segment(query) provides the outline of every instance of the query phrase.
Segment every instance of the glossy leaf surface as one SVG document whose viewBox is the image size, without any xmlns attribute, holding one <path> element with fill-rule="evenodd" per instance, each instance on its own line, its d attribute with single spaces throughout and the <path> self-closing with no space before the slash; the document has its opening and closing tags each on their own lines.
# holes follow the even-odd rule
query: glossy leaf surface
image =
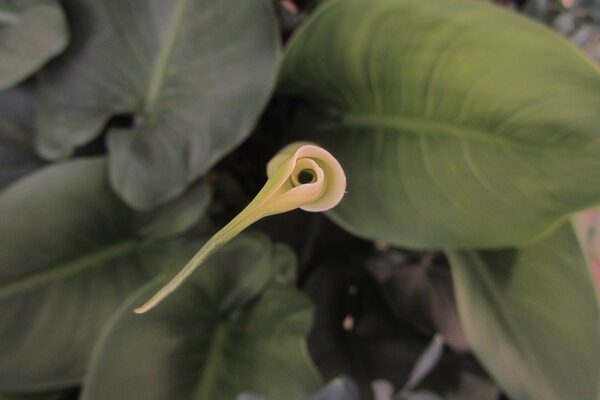
<svg viewBox="0 0 600 400">
<path fill-rule="evenodd" d="M 526 242 L 546 232 L 555 221 L 566 214 L 599 202 L 600 155 L 600 76 L 598 68 L 567 41 L 538 24 L 493 5 L 467 0 L 376 0 L 332 0 L 321 6 L 291 41 L 281 67 L 280 90 L 304 97 L 330 118 L 310 139 L 331 151 L 348 175 L 348 192 L 341 204 L 329 213 L 336 221 L 352 233 L 409 247 L 494 247 Z"/>
<path fill-rule="evenodd" d="M 139 315 L 133 314 L 132 309 L 155 291 L 159 285 L 154 284 L 143 289 L 124 306 L 97 349 L 82 397 L 83 400 L 115 400 L 119 399 L 142 400 L 192 399 L 197 400 L 227 400 L 236 398 L 239 393 L 263 393 L 273 399 L 305 400 L 320 387 L 318 376 L 307 354 L 304 339 L 310 328 L 312 317 L 312 307 L 305 297 L 292 289 L 294 277 L 294 256 L 288 249 L 282 246 L 273 246 L 263 237 L 253 237 L 242 235 L 218 252 L 177 291 L 148 313 Z M 183 263 L 197 248 L 197 243 L 191 243 L 188 249 L 179 255 Z"/>
<path fill-rule="evenodd" d="M 0 90 L 13 86 L 34 72 L 50 59 L 62 51 L 68 43 L 68 32 L 65 17 L 58 2 L 54 0 L 5 0 L 0 3 L 0 62 Z"/>
<path fill-rule="evenodd" d="M 600 370 L 600 308 L 589 269 L 571 225 L 565 225 L 539 243 L 527 248 L 492 251 L 455 251 L 447 253 L 451 261 L 459 309 L 468 340 L 481 361 L 507 394 L 514 400 L 530 400 L 597 399 L 600 394 L 599 382 Z"/>
<path fill-rule="evenodd" d="M 111 184 L 127 203 L 138 209 L 149 209 L 170 200 L 183 192 L 186 186 L 237 145 L 250 132 L 270 93 L 273 74 L 278 56 L 277 26 L 269 0 L 253 0 L 241 2 L 234 0 L 132 0 L 82 1 L 68 0 L 64 5 L 72 24 L 73 42 L 66 53 L 50 65 L 41 76 L 41 88 L 38 149 L 45 157 L 53 159 L 68 156 L 77 146 L 87 143 L 99 134 L 109 117 L 118 114 L 135 114 L 135 124 L 131 129 L 113 129 L 108 136 L 110 175 Z"/>
</svg>

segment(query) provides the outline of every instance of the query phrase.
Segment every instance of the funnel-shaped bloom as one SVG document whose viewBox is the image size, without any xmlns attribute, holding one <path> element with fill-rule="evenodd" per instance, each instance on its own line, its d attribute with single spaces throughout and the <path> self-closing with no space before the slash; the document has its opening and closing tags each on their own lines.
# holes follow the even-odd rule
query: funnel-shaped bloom
<svg viewBox="0 0 600 400">
<path fill-rule="evenodd" d="M 215 251 L 227 243 L 250 225 L 264 217 L 289 211 L 299 208 L 313 212 L 326 211 L 339 203 L 345 193 L 346 181 L 344 172 L 337 160 L 328 152 L 314 143 L 298 142 L 286 146 L 267 165 L 268 180 L 259 193 L 245 209 L 209 240 L 171 281 L 161 289 L 144 305 L 134 310 L 137 313 L 143 313 L 151 309 L 172 292 L 189 276 Z"/>
</svg>

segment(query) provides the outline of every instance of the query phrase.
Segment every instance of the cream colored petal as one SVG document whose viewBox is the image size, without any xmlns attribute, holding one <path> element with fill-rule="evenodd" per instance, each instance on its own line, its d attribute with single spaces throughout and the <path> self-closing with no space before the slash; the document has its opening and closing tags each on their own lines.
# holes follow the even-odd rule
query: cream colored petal
<svg viewBox="0 0 600 400">
<path fill-rule="evenodd" d="M 144 305 L 134 310 L 137 314 L 149 311 L 184 282 L 210 255 L 228 242 L 253 223 L 264 217 L 289 211 L 299 208 L 309 211 L 325 211 L 337 205 L 345 193 L 346 182 L 345 175 L 340 165 L 330 153 L 314 144 L 305 142 L 297 142 L 287 146 L 274 156 L 267 166 L 267 174 L 269 178 L 265 185 L 248 206 L 228 224 L 214 235 L 183 268 L 173 279 L 162 288 Z M 298 174 L 308 169 L 314 177 L 313 182 L 301 184 Z"/>
</svg>

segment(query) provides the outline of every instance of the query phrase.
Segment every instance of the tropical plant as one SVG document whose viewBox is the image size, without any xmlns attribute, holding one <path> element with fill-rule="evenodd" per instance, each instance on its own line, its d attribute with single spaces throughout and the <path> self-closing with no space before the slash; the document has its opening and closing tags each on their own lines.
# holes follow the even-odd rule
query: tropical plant
<svg viewBox="0 0 600 400">
<path fill-rule="evenodd" d="M 476 0 L 236 0 L 3 0 L 0 11 L 0 400 L 356 400 L 361 399 L 600 400 L 600 304 L 581 236 L 571 222 L 574 213 L 600 205 L 600 69 L 568 41 L 537 22 L 499 6 Z M 527 9 L 533 14 L 540 12 L 538 1 Z"/>
</svg>

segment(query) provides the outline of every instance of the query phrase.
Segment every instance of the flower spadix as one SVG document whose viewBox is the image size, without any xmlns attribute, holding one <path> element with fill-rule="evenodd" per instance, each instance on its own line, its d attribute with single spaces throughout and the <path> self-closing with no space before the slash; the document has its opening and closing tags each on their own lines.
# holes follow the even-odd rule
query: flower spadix
<svg viewBox="0 0 600 400">
<path fill-rule="evenodd" d="M 268 181 L 257 195 L 244 210 L 211 238 L 204 245 L 173 279 L 162 288 L 144 305 L 134 310 L 137 313 L 144 313 L 151 309 L 183 283 L 210 255 L 228 242 L 250 225 L 264 217 L 289 211 L 299 208 L 313 212 L 325 211 L 337 205 L 344 195 L 346 186 L 345 174 L 339 163 L 329 152 L 314 144 L 306 142 L 296 142 L 285 147 L 271 159 L 267 166 Z"/>
</svg>

